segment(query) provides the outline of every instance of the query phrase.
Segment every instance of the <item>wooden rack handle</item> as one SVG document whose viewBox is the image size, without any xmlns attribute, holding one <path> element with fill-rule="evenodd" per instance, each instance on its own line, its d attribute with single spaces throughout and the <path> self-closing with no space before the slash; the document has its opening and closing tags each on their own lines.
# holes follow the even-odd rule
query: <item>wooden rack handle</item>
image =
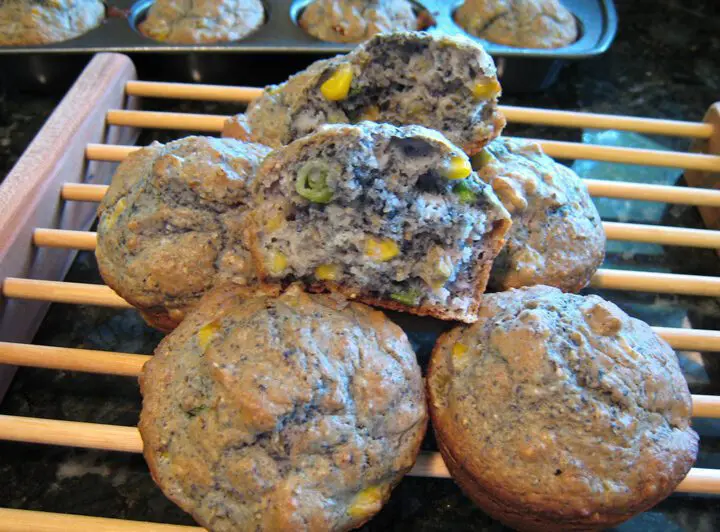
<svg viewBox="0 0 720 532">
<path fill-rule="evenodd" d="M 13 441 L 67 446 L 138 453 L 142 452 L 142 441 L 137 428 L 89 423 L 0 415 L 0 439 Z M 678 487 L 677 492 L 720 493 L 720 470 L 693 468 L 685 479 Z M 431 452 L 421 452 L 409 476 L 449 478 L 449 473 L 439 453 Z"/>
<path fill-rule="evenodd" d="M 664 185 L 656 185 L 589 179 L 583 179 L 592 197 L 602 197 L 681 204 L 700 206 L 720 207 L 720 190 L 690 188 Z M 107 191 L 108 185 L 96 185 L 67 183 L 63 187 L 61 191 L 62 198 L 67 201 L 79 201 L 98 202 L 102 200 Z"/>
<path fill-rule="evenodd" d="M 119 308 L 132 308 L 132 306 L 123 299 L 108 286 L 79 283 L 74 283 L 16 278 L 6 278 L 2 285 L 2 293 L 5 297 L 22 299 L 39 300 L 57 303 L 85 304 Z"/>
<path fill-rule="evenodd" d="M 609 129 L 632 131 L 640 133 L 700 138 L 706 139 L 712 137 L 713 129 L 711 124 L 683 121 L 643 118 L 626 116 L 508 106 L 500 105 L 500 109 L 506 117 L 508 122 L 578 128 Z M 215 85 L 136 81 L 129 81 L 126 85 L 126 93 L 133 96 L 176 99 L 210 101 L 249 102 L 259 97 L 263 92 L 262 88 Z"/>
</svg>

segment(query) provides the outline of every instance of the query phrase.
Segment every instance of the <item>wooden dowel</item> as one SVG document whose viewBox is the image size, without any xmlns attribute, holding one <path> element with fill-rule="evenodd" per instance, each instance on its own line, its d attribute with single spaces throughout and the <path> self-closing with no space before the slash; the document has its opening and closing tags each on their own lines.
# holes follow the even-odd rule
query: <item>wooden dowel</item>
<svg viewBox="0 0 720 532">
<path fill-rule="evenodd" d="M 140 355 L 92 350 L 4 342 L 0 342 L 0 364 L 27 366 L 53 369 L 135 377 L 139 375 L 145 362 L 152 357 L 145 355 Z"/>
<path fill-rule="evenodd" d="M 82 184 L 70 183 L 66 183 L 62 187 L 61 194 L 62 199 L 68 201 L 77 201 L 100 202 L 107 192 L 109 187 L 106 185 Z"/>
<path fill-rule="evenodd" d="M 107 113 L 106 121 L 110 125 L 143 128 L 196 131 L 207 132 L 221 132 L 228 116 L 220 115 L 180 113 L 124 110 L 112 110 Z"/>
<path fill-rule="evenodd" d="M 700 138 L 711 138 L 713 131 L 712 125 L 704 123 L 579 112 L 509 106 L 500 105 L 500 109 L 511 123 L 537 124 L 562 127 L 625 130 L 641 133 Z M 262 95 L 262 88 L 194 84 L 129 81 L 126 86 L 127 94 L 137 96 L 159 98 L 212 101 L 232 101 L 246 103 Z"/>
<path fill-rule="evenodd" d="M 137 427 L 118 426 L 102 424 L 46 419 L 16 416 L 0 415 L 0 440 L 68 446 L 86 448 L 138 453 L 142 452 L 142 443 Z"/>
<path fill-rule="evenodd" d="M 720 277 L 701 276 L 638 271 L 599 269 L 591 281 L 591 287 L 602 289 L 649 292 L 671 294 L 692 295 L 714 297 L 720 297 Z"/>
<path fill-rule="evenodd" d="M 233 101 L 246 103 L 260 96 L 263 92 L 263 88 L 237 86 L 179 83 L 136 81 L 129 81 L 126 85 L 126 93 L 130 95 L 144 97 L 206 101 Z"/>
<path fill-rule="evenodd" d="M 614 240 L 651 243 L 663 245 L 718 249 L 720 249 L 720 231 L 664 226 L 654 226 L 643 224 L 622 223 L 614 222 L 602 222 L 608 240 Z"/>
<path fill-rule="evenodd" d="M 120 162 L 126 158 L 128 154 L 141 148 L 137 146 L 124 146 L 100 144 L 88 144 L 86 148 L 86 158 L 89 160 Z"/>
<path fill-rule="evenodd" d="M 720 249 L 720 231 L 637 224 L 610 222 L 602 222 L 607 238 L 613 240 L 652 243 L 662 245 L 703 248 Z M 96 233 L 92 232 L 74 231 L 51 229 L 36 229 L 34 235 L 34 245 L 42 247 L 72 248 L 86 250 L 94 250 L 96 246 Z"/>
<path fill-rule="evenodd" d="M 648 292 L 716 297 L 720 297 L 720 277 L 701 276 L 663 273 L 599 269 L 591 281 L 591 286 L 602 289 Z M 107 286 L 88 284 L 13 278 L 5 278 L 2 287 L 2 292 L 5 297 L 39 300 L 61 303 L 90 304 L 120 308 L 127 308 L 131 306 Z"/>
<path fill-rule="evenodd" d="M 653 327 L 653 330 L 670 344 L 675 350 L 696 351 L 720 351 L 720 331 L 710 330 L 692 329 L 661 327 Z"/>
<path fill-rule="evenodd" d="M 576 160 L 589 160 L 658 167 L 690 169 L 714 172 L 720 172 L 720 156 L 692 153 L 686 153 L 669 151 L 607 146 L 558 141 L 535 139 L 526 139 L 536 142 L 542 146 L 544 152 L 551 157 Z"/>
<path fill-rule="evenodd" d="M 142 443 L 139 432 L 136 427 L 124 427 L 97 424 L 0 415 L 0 439 L 23 442 L 57 445 L 140 453 L 142 449 Z M 693 469 L 676 491 L 683 492 L 720 493 L 720 470 L 708 469 Z M 439 453 L 429 452 L 421 452 L 416 463 L 409 476 L 448 478 L 449 474 Z"/>
<path fill-rule="evenodd" d="M 695 417 L 716 418 L 720 417 L 720 396 L 706 395 L 692 395 L 693 407 L 692 415 Z"/>
<path fill-rule="evenodd" d="M 109 286 L 89 284 L 14 278 L 6 278 L 2 285 L 2 293 L 5 297 L 14 298 L 48 301 L 56 303 L 83 304 L 103 306 L 117 308 L 132 308 L 130 304 L 120 297 Z"/>
<path fill-rule="evenodd" d="M 0 508 L 0 532 L 66 532 L 70 531 L 77 532 L 201 532 L 206 529 L 198 527 L 135 521 L 110 518 L 103 518 L 79 515 Z"/>
<path fill-rule="evenodd" d="M 624 182 L 590 179 L 583 179 L 592 197 L 627 199 L 700 206 L 720 207 L 720 190 L 662 185 L 656 185 Z"/>
<path fill-rule="evenodd" d="M 43 247 L 70 248 L 82 250 L 94 250 L 96 247 L 96 233 L 84 231 L 77 231 L 53 229 L 45 229 L 39 228 L 34 230 L 33 237 L 34 246 Z"/>
<path fill-rule="evenodd" d="M 620 182 L 589 179 L 584 179 L 584 183 L 588 186 L 591 196 L 661 202 L 675 204 L 720 207 L 720 190 L 690 188 L 684 187 Z M 68 183 L 63 186 L 61 193 L 63 200 L 100 202 L 108 189 L 107 185 L 78 184 Z"/>
<path fill-rule="evenodd" d="M 539 139 L 525 139 L 538 143 L 549 156 L 562 159 L 591 160 L 628 164 L 720 172 L 720 156 L 702 154 L 597 145 Z M 159 129 L 177 129 L 217 133 L 223 129 L 224 117 L 220 115 L 194 115 L 190 114 L 136 111 L 118 111 L 108 112 L 108 123 L 112 125 L 121 125 Z M 89 144 L 86 155 L 89 160 L 120 161 L 123 151 L 102 151 L 97 144 Z"/>
</svg>

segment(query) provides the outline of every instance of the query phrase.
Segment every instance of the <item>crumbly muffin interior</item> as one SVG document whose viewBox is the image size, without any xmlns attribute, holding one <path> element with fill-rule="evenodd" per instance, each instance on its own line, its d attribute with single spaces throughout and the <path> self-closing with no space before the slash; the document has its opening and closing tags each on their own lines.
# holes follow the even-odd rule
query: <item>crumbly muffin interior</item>
<svg viewBox="0 0 720 532">
<path fill-rule="evenodd" d="M 448 177 L 457 165 L 468 165 L 466 156 L 435 132 L 419 127 L 400 128 L 366 122 L 356 126 L 331 126 L 273 153 L 260 170 L 257 183 L 260 196 L 255 216 L 257 240 L 253 246 L 269 279 L 300 279 L 311 285 L 326 282 L 356 290 L 359 295 L 397 303 L 411 309 L 425 305 L 443 307 L 454 316 L 460 317 L 473 310 L 477 295 L 485 288 L 476 266 L 482 261 L 489 263 L 496 252 L 492 247 L 500 241 L 508 226 L 508 216 L 488 186 L 483 184 L 466 166 L 463 180 Z M 312 179 L 317 179 L 316 189 L 325 193 L 322 197 L 309 195 L 304 188 L 312 188 Z"/>
<path fill-rule="evenodd" d="M 270 530 L 350 530 L 373 516 L 389 497 L 392 488 L 413 465 L 426 427 L 427 417 L 422 378 L 414 354 L 404 333 L 377 310 L 329 296 L 304 294 L 294 286 L 278 298 L 227 290 L 215 291 L 159 346 L 152 360 L 146 364 L 141 379 L 143 406 L 140 423 L 145 455 L 156 480 L 168 496 L 214 532 Z"/>
</svg>

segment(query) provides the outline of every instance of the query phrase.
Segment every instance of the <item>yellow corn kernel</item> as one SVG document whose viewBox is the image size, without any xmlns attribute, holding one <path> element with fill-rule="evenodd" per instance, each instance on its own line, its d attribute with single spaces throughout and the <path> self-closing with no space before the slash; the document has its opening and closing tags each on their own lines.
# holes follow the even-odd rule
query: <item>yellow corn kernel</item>
<svg viewBox="0 0 720 532">
<path fill-rule="evenodd" d="M 278 230 L 284 226 L 285 222 L 285 217 L 284 213 L 280 212 L 270 218 L 266 222 L 265 227 L 268 232 L 273 232 Z"/>
<path fill-rule="evenodd" d="M 452 350 L 452 356 L 454 360 L 459 360 L 463 358 L 467 353 L 469 349 L 465 344 L 459 343 L 454 343 Z"/>
<path fill-rule="evenodd" d="M 343 64 L 321 85 L 320 90 L 323 96 L 327 99 L 333 101 L 338 101 L 346 99 L 348 95 L 353 77 L 352 67 L 348 64 Z"/>
<path fill-rule="evenodd" d="M 449 179 L 457 180 L 458 179 L 463 179 L 471 175 L 472 169 L 470 162 L 466 157 L 459 156 L 455 156 L 451 158 L 449 163 L 445 170 L 444 175 Z"/>
<path fill-rule="evenodd" d="M 443 287 L 447 281 L 452 275 L 454 271 L 452 264 L 449 260 L 439 260 L 436 266 L 435 271 L 436 275 L 431 284 L 432 289 L 438 289 Z"/>
<path fill-rule="evenodd" d="M 372 237 L 366 239 L 365 248 L 365 254 L 374 261 L 383 262 L 390 260 L 395 257 L 400 253 L 398 245 L 392 239 L 383 239 L 379 240 Z"/>
<path fill-rule="evenodd" d="M 477 83 L 473 88 L 473 95 L 475 99 L 482 100 L 488 100 L 498 96 L 501 92 L 501 84 L 496 80 L 493 79 Z"/>
<path fill-rule="evenodd" d="M 116 203 L 112 209 L 104 219 L 103 222 L 106 228 L 110 228 L 115 225 L 119 217 L 124 211 L 127 207 L 127 202 L 125 198 L 122 198 Z"/>
<path fill-rule="evenodd" d="M 220 328 L 220 323 L 216 320 L 214 320 L 201 327 L 197 334 L 197 338 L 198 344 L 203 351 L 207 348 L 209 344 Z"/>
<path fill-rule="evenodd" d="M 41 15 L 41 11 L 39 7 L 33 6 L 31 9 L 31 13 L 34 15 Z"/>
<path fill-rule="evenodd" d="M 61 2 L 58 0 L 48 0 L 47 3 L 48 6 L 56 8 L 61 8 L 62 6 Z"/>
<path fill-rule="evenodd" d="M 288 265 L 288 261 L 287 257 L 283 254 L 279 252 L 273 252 L 271 253 L 269 269 L 272 275 L 281 275 Z"/>
<path fill-rule="evenodd" d="M 320 280 L 330 281 L 334 281 L 338 279 L 341 273 L 340 269 L 337 265 L 329 264 L 322 264 L 316 268 L 315 273 L 315 277 Z"/>
<path fill-rule="evenodd" d="M 372 515 L 381 508 L 384 496 L 384 490 L 379 486 L 370 486 L 356 494 L 348 508 L 348 515 L 353 518 L 363 518 Z"/>
</svg>

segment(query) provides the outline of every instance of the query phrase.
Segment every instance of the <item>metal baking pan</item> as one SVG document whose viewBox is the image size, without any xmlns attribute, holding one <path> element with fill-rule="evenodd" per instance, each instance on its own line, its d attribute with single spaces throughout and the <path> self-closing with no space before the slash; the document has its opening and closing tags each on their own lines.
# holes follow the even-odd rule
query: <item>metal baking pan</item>
<svg viewBox="0 0 720 532">
<path fill-rule="evenodd" d="M 252 82 L 263 84 L 274 82 L 302 68 L 317 58 L 348 52 L 356 45 L 320 41 L 306 34 L 296 23 L 297 17 L 311 0 L 265 0 L 265 24 L 254 33 L 240 41 L 198 45 L 177 45 L 155 41 L 140 34 L 135 27 L 154 0 L 109 0 L 106 20 L 102 25 L 86 34 L 64 42 L 38 46 L 0 46 L 0 73 L 10 86 L 58 87 L 71 83 L 91 54 L 98 52 L 122 52 L 131 54 L 141 76 L 146 79 L 168 79 L 212 83 Z M 612 0 L 562 0 L 579 22 L 580 38 L 569 46 L 557 49 L 533 49 L 509 47 L 478 39 L 496 60 L 505 92 L 520 92 L 542 90 L 554 82 L 563 64 L 568 61 L 590 58 L 606 51 L 614 38 L 617 27 L 617 14 Z M 466 34 L 453 20 L 452 14 L 463 0 L 413 0 L 419 10 L 427 10 L 435 22 L 427 31 L 438 34 Z"/>
</svg>

